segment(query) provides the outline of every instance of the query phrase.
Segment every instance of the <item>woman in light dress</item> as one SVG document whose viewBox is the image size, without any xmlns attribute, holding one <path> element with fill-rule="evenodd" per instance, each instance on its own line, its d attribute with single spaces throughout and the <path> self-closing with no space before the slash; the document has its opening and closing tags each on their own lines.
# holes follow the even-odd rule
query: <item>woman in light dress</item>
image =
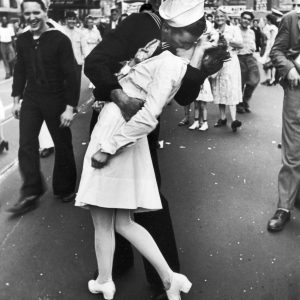
<svg viewBox="0 0 300 300">
<path fill-rule="evenodd" d="M 85 47 L 85 49 L 83 49 L 84 55 L 86 58 L 90 53 L 102 40 L 102 38 L 99 31 L 95 25 L 94 22 L 94 18 L 91 16 L 87 16 L 85 20 L 87 28 L 84 28 L 83 30 L 83 34 L 86 41 L 86 43 L 84 43 Z M 89 88 L 93 90 L 94 86 L 90 81 L 89 86 Z"/>
<path fill-rule="evenodd" d="M 276 70 L 274 66 L 273 66 L 269 55 L 275 41 L 276 36 L 278 32 L 277 23 L 277 19 L 274 15 L 270 14 L 269 13 L 266 17 L 267 23 L 265 27 L 264 28 L 263 32 L 267 38 L 265 52 L 261 59 L 260 57 L 260 62 L 263 64 L 266 75 L 266 79 L 262 84 L 266 85 L 271 86 L 276 84 Z"/>
<path fill-rule="evenodd" d="M 242 101 L 241 76 L 240 64 L 235 50 L 243 47 L 243 39 L 240 30 L 238 26 L 227 25 L 226 22 L 227 17 L 225 12 L 218 8 L 215 15 L 215 30 L 223 34 L 228 44 L 228 49 L 231 55 L 231 60 L 224 63 L 223 67 L 211 80 L 211 85 L 214 103 L 219 105 L 220 117 L 214 126 L 215 127 L 219 127 L 226 126 L 227 122 L 226 113 L 226 107 L 228 105 L 232 121 L 231 126 L 233 132 L 236 132 L 238 127 L 242 125 L 240 121 L 236 119 L 236 105 Z"/>
<path fill-rule="evenodd" d="M 83 30 L 84 36 L 86 40 L 86 49 L 84 49 L 84 55 L 87 56 L 102 40 L 102 38 L 99 31 L 96 26 L 95 26 L 93 17 L 91 16 L 87 16 L 86 19 L 85 18 L 87 28 L 84 28 Z"/>
<path fill-rule="evenodd" d="M 168 300 L 180 300 L 180 292 L 187 293 L 192 285 L 185 275 L 173 273 L 150 234 L 142 227 L 133 221 L 132 216 L 133 212 L 158 210 L 162 207 L 146 136 L 158 125 L 157 117 L 161 114 L 163 107 L 169 103 L 179 89 L 189 61 L 185 58 L 176 56 L 165 50 L 162 54 L 148 59 L 132 67 L 127 75 L 119 80 L 124 92 L 131 97 L 145 100 L 144 106 L 126 123 L 118 107 L 112 102 L 107 103 L 102 110 L 92 134 L 90 143 L 86 152 L 80 184 L 75 205 L 81 207 L 89 208 L 93 219 L 95 230 L 95 245 L 99 274 L 97 279 L 89 281 L 88 286 L 91 293 L 103 293 L 104 299 L 113 299 L 115 287 L 112 277 L 112 269 L 115 243 L 114 232 L 116 231 L 130 241 L 145 258 L 152 264 L 159 274 L 166 289 Z M 194 59 L 200 57 L 196 50 L 201 48 L 197 46 L 194 55 Z M 189 64 L 193 65 L 193 57 Z"/>
</svg>

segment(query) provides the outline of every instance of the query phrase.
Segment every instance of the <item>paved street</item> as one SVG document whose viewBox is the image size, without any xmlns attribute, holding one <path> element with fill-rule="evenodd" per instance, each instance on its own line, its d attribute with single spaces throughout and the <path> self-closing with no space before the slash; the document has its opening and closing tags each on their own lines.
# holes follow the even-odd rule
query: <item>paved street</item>
<svg viewBox="0 0 300 300">
<path fill-rule="evenodd" d="M 185 127 L 178 127 L 177 124 L 183 116 L 183 109 L 174 103 L 166 108 L 162 116 L 161 128 L 161 138 L 164 142 L 164 147 L 158 150 L 163 181 L 162 190 L 169 202 L 179 251 L 182 271 L 193 283 L 192 291 L 182 299 L 192 300 L 300 300 L 300 211 L 293 212 L 292 220 L 283 232 L 271 234 L 266 231 L 266 223 L 275 211 L 277 199 L 277 176 L 280 166 L 280 150 L 276 147 L 280 140 L 281 125 L 282 89 L 278 86 L 270 87 L 258 86 L 251 103 L 252 114 L 238 115 L 244 125 L 235 135 L 230 128 L 212 128 L 218 117 L 217 106 L 208 105 L 208 122 L 210 127 L 207 132 L 190 131 Z M 65 299 L 76 300 L 103 299 L 89 293 L 86 285 L 96 268 L 92 224 L 88 211 L 74 207 L 70 204 L 62 204 L 53 198 L 51 187 L 53 156 L 42 160 L 42 167 L 48 186 L 48 192 L 42 197 L 40 207 L 22 217 L 12 218 L 4 210 L 16 201 L 21 179 L 15 165 L 0 175 L 0 300 Z M 151 300 L 151 293 L 146 281 L 140 256 L 136 255 L 134 268 L 124 277 L 117 280 L 116 300 Z M 72 125 L 73 138 L 78 171 L 80 175 L 82 161 L 88 140 L 89 106 L 85 106 Z M 16 159 L 17 147 L 17 120 L 7 123 L 5 131 L 11 146 L 10 152 L 0 155 L 0 171 Z M 87 83 L 83 79 L 81 105 L 89 98 Z M 3 83 L 0 87 L 3 102 L 9 103 L 8 94 L 2 95 L 2 87 L 9 88 Z"/>
</svg>

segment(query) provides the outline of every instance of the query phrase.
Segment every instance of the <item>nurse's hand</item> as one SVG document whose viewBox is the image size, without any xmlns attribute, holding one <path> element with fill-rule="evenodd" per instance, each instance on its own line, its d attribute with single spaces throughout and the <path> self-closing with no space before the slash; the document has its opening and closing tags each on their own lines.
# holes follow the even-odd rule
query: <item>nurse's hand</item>
<svg viewBox="0 0 300 300">
<path fill-rule="evenodd" d="M 91 166 L 98 169 L 103 168 L 108 162 L 110 155 L 111 154 L 101 152 L 101 150 L 99 150 L 92 156 L 91 161 Z"/>
<path fill-rule="evenodd" d="M 140 99 L 130 97 L 121 89 L 116 89 L 111 91 L 111 98 L 114 103 L 119 107 L 124 118 L 126 122 L 130 120 L 142 107 L 144 105 L 144 101 Z"/>
<path fill-rule="evenodd" d="M 65 111 L 61 114 L 60 119 L 61 122 L 60 127 L 68 127 L 70 126 L 74 116 L 74 110 L 72 106 L 68 105 L 67 104 Z"/>
</svg>

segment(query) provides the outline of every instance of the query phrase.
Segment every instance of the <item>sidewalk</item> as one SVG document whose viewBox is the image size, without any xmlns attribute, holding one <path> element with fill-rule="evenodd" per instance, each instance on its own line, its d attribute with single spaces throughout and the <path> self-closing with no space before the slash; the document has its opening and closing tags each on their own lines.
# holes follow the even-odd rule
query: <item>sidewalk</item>
<svg viewBox="0 0 300 300">
<path fill-rule="evenodd" d="M 5 71 L 3 61 L 4 60 L 0 59 L 0 82 L 4 80 L 5 80 Z"/>
</svg>

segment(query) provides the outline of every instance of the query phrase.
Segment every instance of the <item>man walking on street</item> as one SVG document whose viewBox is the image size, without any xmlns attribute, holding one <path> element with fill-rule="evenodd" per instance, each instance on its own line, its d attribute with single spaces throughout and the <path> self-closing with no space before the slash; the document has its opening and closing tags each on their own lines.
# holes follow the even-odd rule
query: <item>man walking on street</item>
<svg viewBox="0 0 300 300">
<path fill-rule="evenodd" d="M 250 27 L 251 23 L 254 18 L 253 12 L 245 11 L 241 15 L 241 22 L 238 27 L 241 31 L 243 39 L 243 45 L 245 46 L 237 51 L 241 69 L 243 101 L 237 105 L 237 113 L 250 113 L 251 111 L 249 106 L 249 102 L 255 89 L 260 81 L 260 75 L 258 65 L 256 60 L 253 54 L 256 49 L 255 36 L 254 32 Z"/>
<path fill-rule="evenodd" d="M 17 59 L 13 78 L 12 95 L 14 100 L 13 113 L 14 117 L 20 120 L 19 163 L 20 170 L 23 180 L 20 199 L 9 211 L 16 214 L 21 214 L 36 207 L 39 199 L 45 191 L 44 183 L 40 169 L 38 136 L 43 122 L 45 120 L 55 145 L 55 160 L 53 174 L 53 193 L 64 202 L 72 201 L 75 197 L 76 169 L 73 151 L 70 127 L 73 117 L 73 111 L 78 102 L 76 87 L 78 83 L 75 70 L 75 61 L 70 40 L 62 33 L 46 22 L 48 3 L 44 0 L 25 0 L 21 6 L 24 18 L 30 27 L 30 30 L 20 35 L 17 41 Z M 24 99 L 21 105 L 20 99 Z"/>
<path fill-rule="evenodd" d="M 274 215 L 269 221 L 267 227 L 270 232 L 274 232 L 281 231 L 290 219 L 291 211 L 300 199 L 300 130 L 299 116 L 300 112 L 300 62 L 299 58 L 300 48 L 300 30 L 299 26 L 300 8 L 298 7 L 296 11 L 292 11 L 284 16 L 280 24 L 279 31 L 272 49 L 270 55 L 273 64 L 277 69 L 281 78 L 281 83 L 284 89 L 284 96 L 282 118 L 282 166 L 279 172 L 278 179 L 278 188 L 279 200 L 277 206 L 277 210 Z"/>
<path fill-rule="evenodd" d="M 84 58 L 87 54 L 85 56 L 85 52 L 87 49 L 87 43 L 85 38 L 84 37 L 82 30 L 76 27 L 76 22 L 77 18 L 76 14 L 72 11 L 68 11 L 66 14 L 66 25 L 64 28 L 64 33 L 68 36 L 71 41 L 72 46 L 77 65 L 76 66 L 76 71 L 78 83 L 78 99 L 80 94 L 81 81 L 82 67 L 84 62 Z"/>
<path fill-rule="evenodd" d="M 5 71 L 6 72 L 5 79 L 7 79 L 11 77 L 13 73 L 13 68 L 15 56 L 15 51 L 13 45 L 13 40 L 15 36 L 15 35 L 13 27 L 8 25 L 8 22 L 7 17 L 3 16 L 0 28 L 0 45 L 1 53 L 4 65 Z"/>
</svg>

